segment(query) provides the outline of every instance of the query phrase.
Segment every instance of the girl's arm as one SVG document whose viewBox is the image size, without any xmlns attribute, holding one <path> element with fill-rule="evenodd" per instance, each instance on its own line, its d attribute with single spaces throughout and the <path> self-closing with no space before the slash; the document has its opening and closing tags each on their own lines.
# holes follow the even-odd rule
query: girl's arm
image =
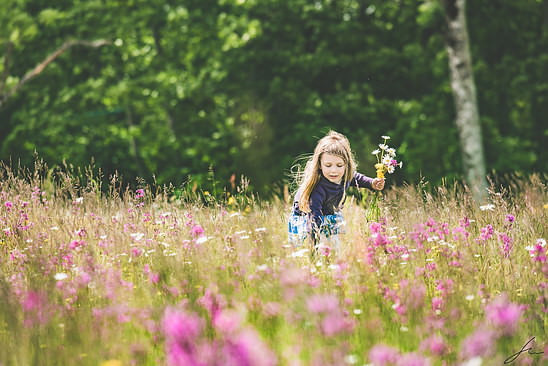
<svg viewBox="0 0 548 366">
<path fill-rule="evenodd" d="M 373 185 L 374 179 L 357 172 L 355 172 L 353 177 L 350 183 L 351 186 L 356 186 L 362 188 L 367 188 L 371 190 L 375 189 Z"/>
<path fill-rule="evenodd" d="M 357 186 L 361 188 L 367 188 L 371 190 L 382 190 L 384 187 L 384 179 L 380 178 L 371 178 L 360 173 L 355 172 L 354 176 L 350 184 L 353 186 Z"/>
</svg>

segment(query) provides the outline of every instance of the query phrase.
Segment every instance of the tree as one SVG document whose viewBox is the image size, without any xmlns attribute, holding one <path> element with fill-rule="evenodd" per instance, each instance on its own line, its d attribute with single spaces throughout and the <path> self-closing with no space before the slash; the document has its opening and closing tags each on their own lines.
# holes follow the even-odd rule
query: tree
<svg viewBox="0 0 548 366">
<path fill-rule="evenodd" d="M 472 191 L 474 197 L 479 203 L 485 199 L 487 186 L 482 138 L 474 78 L 473 74 L 466 20 L 466 0 L 442 0 L 442 4 L 445 11 L 445 18 L 447 26 L 445 40 L 448 56 L 451 84 L 454 99 L 456 114 L 455 120 L 459 133 L 465 178 Z"/>
</svg>

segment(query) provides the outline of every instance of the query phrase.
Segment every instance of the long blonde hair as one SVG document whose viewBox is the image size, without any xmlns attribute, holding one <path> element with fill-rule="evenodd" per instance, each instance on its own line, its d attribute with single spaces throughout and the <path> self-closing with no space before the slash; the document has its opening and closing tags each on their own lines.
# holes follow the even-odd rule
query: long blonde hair
<svg viewBox="0 0 548 366">
<path fill-rule="evenodd" d="M 344 188 L 353 176 L 357 165 L 353 156 L 348 139 L 343 135 L 334 131 L 329 131 L 327 135 L 320 139 L 317 144 L 313 154 L 308 160 L 302 173 L 297 178 L 299 182 L 299 190 L 301 193 L 299 200 L 299 207 L 302 212 L 310 212 L 309 201 L 311 193 L 314 188 L 319 181 L 321 176 L 321 158 L 324 153 L 332 154 L 341 158 L 345 164 L 345 173 L 343 177 Z M 339 203 L 339 206 L 344 200 L 347 193 L 343 193 L 343 197 Z"/>
</svg>

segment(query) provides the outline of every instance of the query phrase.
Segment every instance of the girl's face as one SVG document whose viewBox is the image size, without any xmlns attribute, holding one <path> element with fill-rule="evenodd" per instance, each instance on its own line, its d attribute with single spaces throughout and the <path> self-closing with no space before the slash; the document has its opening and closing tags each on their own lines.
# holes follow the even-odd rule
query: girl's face
<svg viewBox="0 0 548 366">
<path fill-rule="evenodd" d="M 341 182 L 343 177 L 345 173 L 346 168 L 344 160 L 340 157 L 332 154 L 327 153 L 323 153 L 320 159 L 320 168 L 324 176 L 330 181 L 337 184 Z"/>
</svg>

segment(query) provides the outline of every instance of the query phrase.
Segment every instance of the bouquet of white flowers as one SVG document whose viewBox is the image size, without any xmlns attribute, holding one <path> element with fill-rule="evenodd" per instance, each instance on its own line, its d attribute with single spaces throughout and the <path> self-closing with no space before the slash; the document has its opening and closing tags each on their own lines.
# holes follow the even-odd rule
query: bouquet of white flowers
<svg viewBox="0 0 548 366">
<path fill-rule="evenodd" d="M 394 173 L 396 167 L 402 168 L 403 163 L 396 160 L 396 150 L 388 146 L 386 142 L 391 138 L 388 136 L 382 136 L 384 142 L 379 145 L 379 149 L 376 149 L 371 153 L 377 157 L 377 162 L 374 166 L 376 170 L 376 174 L 377 178 L 385 178 L 386 173 L 390 174 Z M 373 196 L 366 214 L 368 221 L 378 221 L 380 217 L 380 209 L 377 201 L 379 198 L 380 192 L 376 192 Z"/>
<path fill-rule="evenodd" d="M 386 173 L 390 174 L 394 173 L 396 166 L 402 168 L 403 163 L 401 161 L 399 162 L 395 159 L 396 155 L 396 149 L 389 147 L 385 142 L 391 138 L 388 136 L 381 136 L 384 140 L 383 144 L 379 144 L 379 149 L 374 150 L 372 153 L 376 156 L 377 160 L 375 167 L 377 174 L 377 178 L 384 178 Z"/>
</svg>

